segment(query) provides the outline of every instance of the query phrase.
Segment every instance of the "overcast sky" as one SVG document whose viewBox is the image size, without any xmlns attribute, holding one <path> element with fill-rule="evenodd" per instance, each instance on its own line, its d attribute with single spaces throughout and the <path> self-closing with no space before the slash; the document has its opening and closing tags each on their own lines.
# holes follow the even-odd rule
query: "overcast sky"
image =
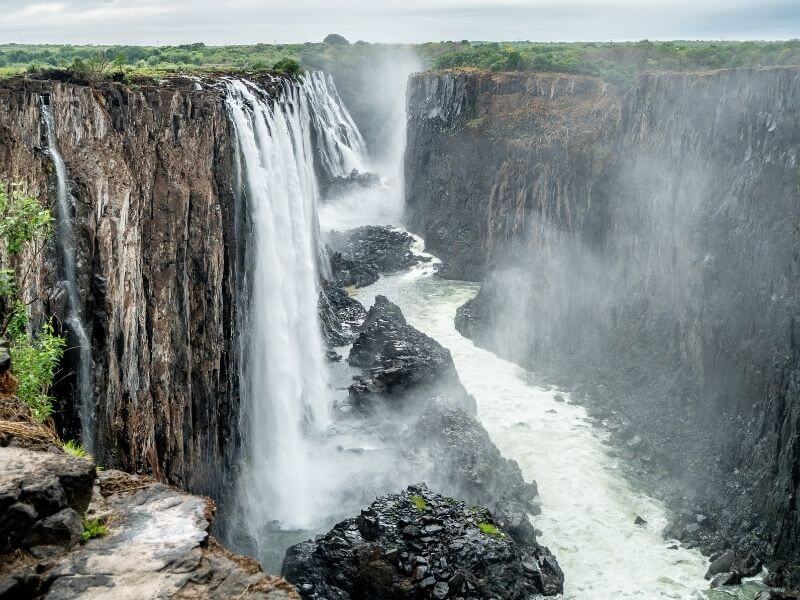
<svg viewBox="0 0 800 600">
<path fill-rule="evenodd" d="M 539 40 L 544 41 L 674 39 L 786 39 L 800 37 L 800 0 L 193 0 L 0 0 L 0 42 L 128 44 L 173 44 L 200 41 L 210 44 L 319 41 L 328 33 L 338 32 L 352 41 L 391 42 L 412 42 L 467 39 L 478 40 Z"/>
</svg>

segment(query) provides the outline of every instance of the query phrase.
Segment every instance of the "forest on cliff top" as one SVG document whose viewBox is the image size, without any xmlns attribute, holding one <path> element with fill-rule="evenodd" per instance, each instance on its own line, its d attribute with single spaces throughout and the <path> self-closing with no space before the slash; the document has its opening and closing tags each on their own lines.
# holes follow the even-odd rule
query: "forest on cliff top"
<svg viewBox="0 0 800 600">
<path fill-rule="evenodd" d="M 526 41 L 507 42 L 459 41 L 433 42 L 415 45 L 350 43 L 340 36 L 331 35 L 323 43 L 210 46 L 200 43 L 172 46 L 34 45 L 12 44 L 0 45 L 0 76 L 54 68 L 67 68 L 100 57 L 118 72 L 134 75 L 151 75 L 239 70 L 291 69 L 293 61 L 305 68 L 344 72 L 368 71 L 394 53 L 413 52 L 427 69 L 473 67 L 496 71 L 528 70 L 595 75 L 624 88 L 631 83 L 638 72 L 645 70 L 698 70 L 754 66 L 800 65 L 800 40 L 776 41 L 669 41 L 542 43 Z"/>
</svg>

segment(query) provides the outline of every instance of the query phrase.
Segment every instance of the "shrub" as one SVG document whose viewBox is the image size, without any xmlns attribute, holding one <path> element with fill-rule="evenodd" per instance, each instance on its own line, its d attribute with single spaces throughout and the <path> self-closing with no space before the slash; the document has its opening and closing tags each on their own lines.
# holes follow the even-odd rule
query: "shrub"
<svg viewBox="0 0 800 600">
<path fill-rule="evenodd" d="M 410 498 L 411 503 L 417 510 L 424 511 L 428 507 L 428 503 L 422 496 L 418 495 L 412 495 Z"/>
<path fill-rule="evenodd" d="M 492 524 L 487 522 L 478 522 L 478 527 L 483 534 L 491 536 L 504 536 L 503 532 L 499 528 Z"/>
<path fill-rule="evenodd" d="M 0 238 L 5 250 L 4 256 L 11 260 L 24 253 L 28 261 L 19 280 L 12 264 L 4 264 L 0 270 L 0 337 L 11 340 L 9 350 L 12 366 L 12 371 L 18 382 L 17 396 L 28 405 L 37 420 L 43 421 L 51 414 L 53 398 L 48 394 L 57 369 L 64 352 L 66 341 L 64 337 L 56 335 L 50 322 L 43 323 L 37 336 L 33 336 L 28 326 L 28 302 L 24 301 L 21 290 L 27 288 L 27 282 L 52 230 L 52 216 L 37 200 L 24 194 L 19 185 L 10 186 L 10 194 L 5 183 L 0 182 Z"/>
<path fill-rule="evenodd" d="M 87 452 L 79 442 L 73 440 L 69 440 L 62 444 L 62 448 L 64 452 L 72 456 L 80 458 L 87 458 L 88 456 Z"/>
<path fill-rule="evenodd" d="M 99 519 L 93 519 L 84 517 L 83 522 L 83 526 L 84 530 L 81 539 L 83 543 L 98 537 L 103 537 L 107 535 L 109 531 L 108 527 Z"/>
<path fill-rule="evenodd" d="M 285 58 L 276 62 L 273 66 L 273 70 L 294 77 L 302 74 L 303 70 L 297 60 L 290 58 Z"/>
</svg>

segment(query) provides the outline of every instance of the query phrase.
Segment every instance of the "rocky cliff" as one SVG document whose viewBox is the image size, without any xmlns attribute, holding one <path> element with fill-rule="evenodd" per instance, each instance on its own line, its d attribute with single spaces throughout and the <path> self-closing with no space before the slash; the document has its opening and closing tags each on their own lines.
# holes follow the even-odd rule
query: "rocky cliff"
<svg viewBox="0 0 800 600">
<path fill-rule="evenodd" d="M 416 76 L 409 84 L 410 117 L 406 158 L 407 220 L 446 261 L 445 275 L 484 280 L 480 295 L 461 310 L 457 322 L 463 332 L 553 381 L 578 386 L 594 413 L 609 420 L 621 441 L 637 441 L 639 463 L 676 481 L 671 497 L 712 517 L 703 543 L 711 546 L 740 545 L 768 555 L 800 558 L 796 499 L 800 489 L 797 430 L 800 425 L 800 245 L 800 70 L 792 68 L 734 70 L 693 74 L 645 74 L 624 94 L 590 78 L 542 74 L 433 73 Z"/>
<path fill-rule="evenodd" d="M 228 460 L 236 443 L 233 425 L 237 413 L 236 358 L 233 332 L 236 319 L 237 218 L 231 133 L 221 93 L 211 83 L 180 79 L 138 86 L 109 83 L 94 87 L 64 82 L 21 79 L 0 82 L 0 179 L 22 182 L 45 203 L 55 201 L 55 176 L 50 159 L 42 151 L 45 142 L 40 102 L 49 102 L 54 117 L 55 136 L 67 166 L 74 201 L 78 275 L 83 313 L 92 344 L 97 439 L 96 458 L 105 466 L 154 475 L 160 479 L 218 498 Z M 33 310 L 64 322 L 66 301 L 54 243 L 30 293 L 44 300 Z M 60 428 L 70 437 L 78 430 L 68 376 L 60 392 Z"/>
</svg>

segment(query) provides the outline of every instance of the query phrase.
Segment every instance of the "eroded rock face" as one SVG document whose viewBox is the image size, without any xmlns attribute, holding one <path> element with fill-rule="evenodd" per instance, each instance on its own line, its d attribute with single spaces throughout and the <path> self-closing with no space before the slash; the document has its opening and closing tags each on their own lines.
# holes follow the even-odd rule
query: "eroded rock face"
<svg viewBox="0 0 800 600">
<path fill-rule="evenodd" d="M 599 417 L 615 422 L 622 447 L 646 470 L 669 476 L 682 496 L 669 498 L 707 516 L 703 524 L 689 523 L 692 542 L 717 550 L 732 547 L 766 556 L 800 556 L 794 468 L 800 456 L 794 434 L 800 410 L 800 345 L 796 331 L 800 306 L 797 224 L 800 214 L 796 148 L 800 145 L 800 122 L 793 107 L 800 103 L 800 75 L 797 68 L 731 70 L 698 74 L 644 74 L 624 97 L 597 80 L 563 75 L 464 73 L 421 74 L 410 81 L 406 186 L 409 223 L 445 261 L 446 274 L 484 281 L 479 296 L 460 310 L 456 321 L 459 331 L 555 383 L 575 387 L 573 395 Z"/>
<path fill-rule="evenodd" d="M 379 498 L 357 517 L 340 522 L 330 532 L 314 541 L 305 542 L 288 549 L 281 574 L 297 585 L 303 598 L 347 600 L 358 598 L 414 599 L 423 598 L 488 598 L 522 599 L 534 594 L 554 595 L 563 589 L 563 575 L 551 556 L 537 556 L 515 541 L 497 526 L 490 512 L 480 507 L 468 507 L 462 502 L 436 494 L 423 485 L 415 485 L 400 493 Z"/>
<path fill-rule="evenodd" d="M 55 176 L 49 159 L 41 150 L 45 144 L 40 108 L 41 96 L 47 94 L 55 124 L 55 137 L 68 169 L 75 206 L 75 228 L 80 294 L 93 352 L 94 393 L 98 401 L 96 457 L 105 465 L 145 473 L 218 497 L 236 438 L 234 424 L 238 408 L 236 384 L 237 354 L 231 342 L 236 316 L 237 223 L 230 131 L 221 92 L 208 82 L 176 81 L 132 87 L 109 82 L 97 87 L 68 83 L 17 79 L 0 83 L 0 178 L 26 183 L 29 192 L 46 202 L 55 202 Z M 44 300 L 39 317 L 54 315 L 58 322 L 65 322 L 55 245 L 50 248 L 32 290 Z M 60 427 L 68 437 L 78 437 L 75 405 L 60 405 Z M 60 388 L 58 396 L 69 399 L 72 391 Z"/>
<path fill-rule="evenodd" d="M 453 405 L 464 409 L 474 414 L 476 410 L 475 400 L 465 390 L 459 379 L 449 351 L 433 339 L 407 324 L 399 307 L 392 303 L 384 296 L 378 295 L 363 324 L 361 332 L 354 342 L 349 355 L 349 364 L 367 369 L 367 373 L 350 386 L 350 399 L 352 404 L 364 410 L 370 410 L 373 402 L 381 401 L 393 403 L 397 408 L 403 408 L 404 404 L 424 402 L 434 396 L 441 396 Z"/>
</svg>

